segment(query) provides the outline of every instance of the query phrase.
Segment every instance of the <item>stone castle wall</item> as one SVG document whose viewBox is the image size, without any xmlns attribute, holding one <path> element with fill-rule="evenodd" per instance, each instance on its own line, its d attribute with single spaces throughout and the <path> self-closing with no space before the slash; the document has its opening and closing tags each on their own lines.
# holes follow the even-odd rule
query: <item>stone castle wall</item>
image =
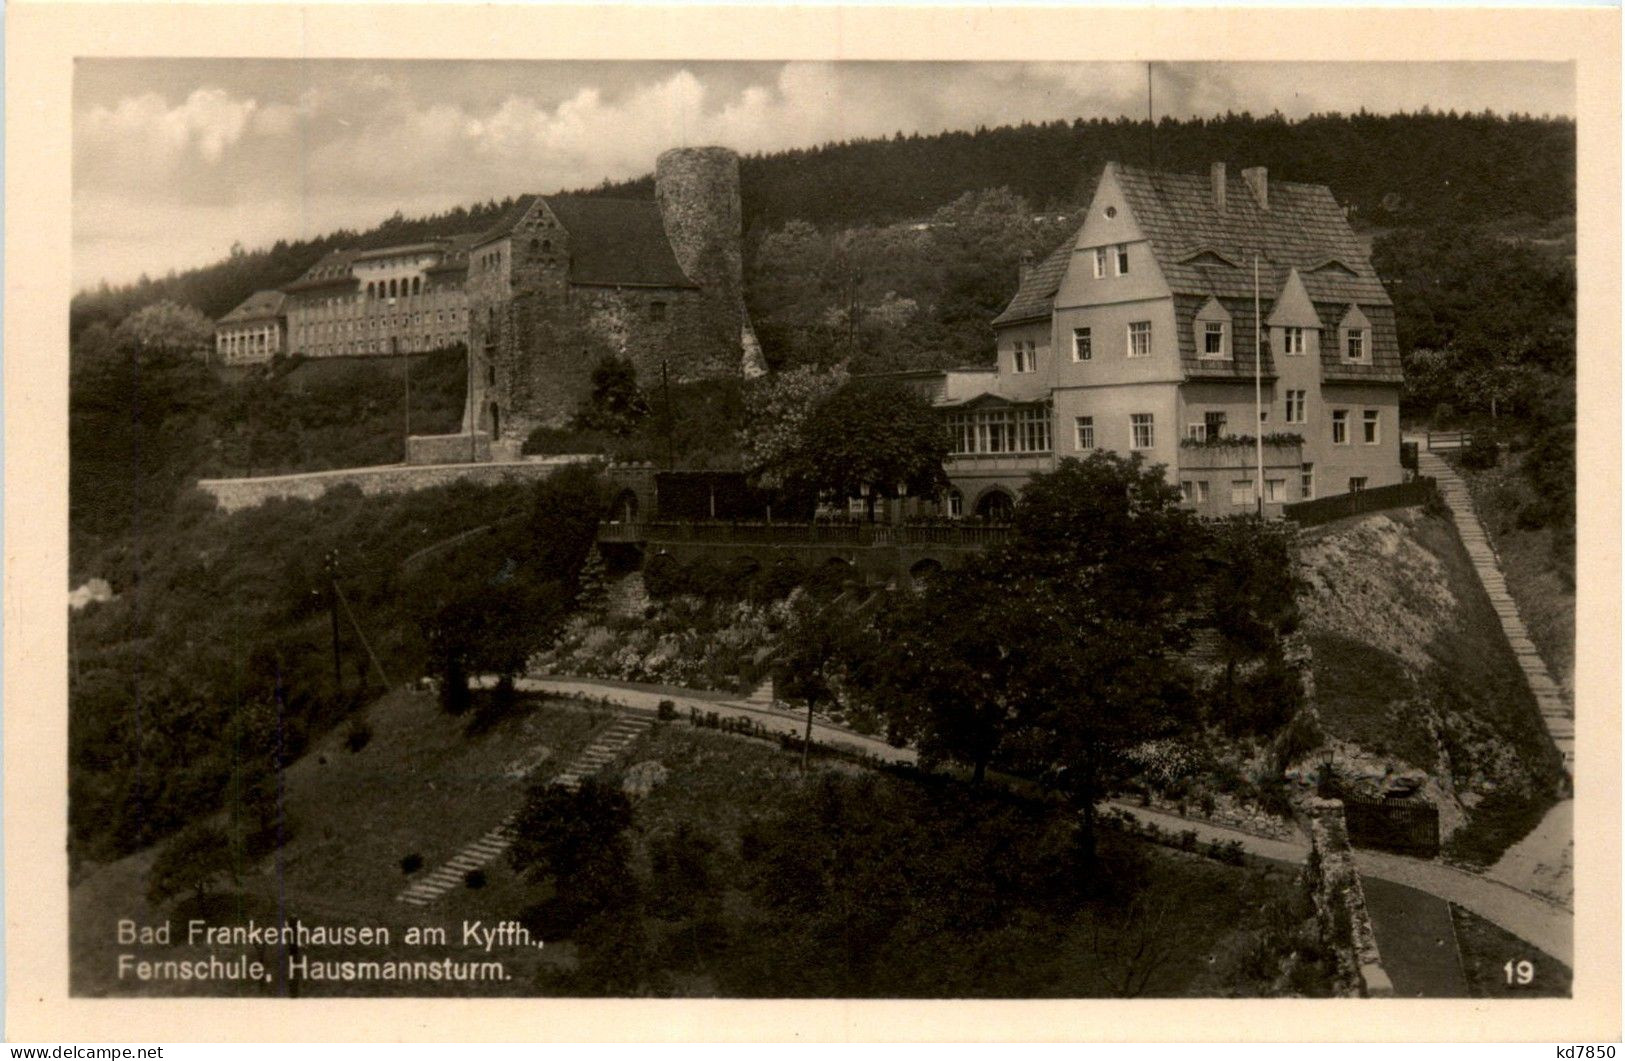
<svg viewBox="0 0 1625 1061">
<path fill-rule="evenodd" d="M 748 328 L 742 298 L 741 213 L 736 155 L 723 148 L 679 149 L 662 155 L 657 165 L 656 198 L 676 259 L 699 289 L 576 285 L 569 280 L 569 233 L 540 199 L 510 237 L 478 250 L 468 273 L 469 339 L 476 363 L 474 407 L 479 413 L 478 428 L 498 439 L 523 439 L 537 426 L 563 427 L 590 394 L 592 371 L 608 356 L 630 359 L 645 390 L 659 386 L 663 364 L 675 383 L 741 375 Z M 479 256 L 499 251 L 505 264 L 499 269 L 480 268 Z"/>
<path fill-rule="evenodd" d="M 466 480 L 486 485 L 508 481 L 534 481 L 548 477 L 561 467 L 577 462 L 601 460 L 596 456 L 563 456 L 542 459 L 467 464 L 397 465 L 346 469 L 278 476 L 198 480 L 197 487 L 214 498 L 219 507 L 228 513 L 278 499 L 314 500 L 332 489 L 354 485 L 365 495 L 407 492 Z"/>
</svg>

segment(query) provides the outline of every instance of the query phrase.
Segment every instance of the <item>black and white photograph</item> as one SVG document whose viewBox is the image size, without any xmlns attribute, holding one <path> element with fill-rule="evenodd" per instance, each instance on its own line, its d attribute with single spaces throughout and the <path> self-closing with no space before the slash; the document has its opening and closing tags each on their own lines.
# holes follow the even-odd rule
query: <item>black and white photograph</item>
<svg viewBox="0 0 1625 1061">
<path fill-rule="evenodd" d="M 1578 715 L 1619 710 L 1577 680 L 1578 436 L 1581 135 L 1576 63 L 1539 60 L 952 60 L 251 57 L 219 52 L 73 58 L 68 292 L 63 350 L 32 362 L 66 382 L 64 593 L 43 614 L 65 627 L 65 808 L 66 992 L 70 999 L 1216 1000 L 1465 1000 L 1485 1008 L 1576 997 Z"/>
</svg>

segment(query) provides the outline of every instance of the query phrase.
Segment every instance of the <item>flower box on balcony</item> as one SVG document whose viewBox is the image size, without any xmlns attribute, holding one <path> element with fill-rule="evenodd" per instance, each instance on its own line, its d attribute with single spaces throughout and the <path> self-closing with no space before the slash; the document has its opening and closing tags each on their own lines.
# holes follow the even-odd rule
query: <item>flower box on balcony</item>
<svg viewBox="0 0 1625 1061">
<path fill-rule="evenodd" d="M 1255 439 L 1243 436 L 1227 436 L 1216 440 L 1183 440 L 1179 454 L 1180 469 L 1256 468 L 1258 457 Z M 1266 435 L 1264 439 L 1263 457 L 1266 468 L 1296 468 L 1302 464 L 1302 438 L 1294 435 Z"/>
</svg>

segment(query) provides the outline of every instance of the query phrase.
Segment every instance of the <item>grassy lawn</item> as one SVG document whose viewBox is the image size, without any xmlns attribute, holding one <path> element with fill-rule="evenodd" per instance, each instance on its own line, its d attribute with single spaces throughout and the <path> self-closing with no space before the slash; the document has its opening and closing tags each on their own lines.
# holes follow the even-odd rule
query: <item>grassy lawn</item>
<svg viewBox="0 0 1625 1061">
<path fill-rule="evenodd" d="M 229 888 L 152 910 L 145 901 L 146 875 L 156 848 L 83 871 L 71 894 L 72 990 L 80 996 L 284 995 L 283 982 L 151 981 L 118 978 L 119 954 L 152 960 L 203 958 L 209 947 L 184 945 L 187 921 L 195 916 L 215 925 L 303 921 L 307 925 L 379 927 L 390 932 L 388 946 L 307 948 L 304 955 L 317 960 L 478 960 L 459 938 L 464 920 L 505 921 L 551 893 L 552 886 L 518 879 L 504 858 L 489 866 L 484 888 L 458 888 L 426 909 L 411 908 L 393 899 L 407 881 L 398 861 L 417 852 L 429 871 L 494 824 L 520 802 L 523 785 L 508 768 L 547 749 L 538 778 L 567 762 L 610 718 L 604 711 L 561 701 L 536 701 L 477 737 L 423 695 L 396 692 L 371 707 L 372 740 L 358 753 L 343 748 L 341 731 L 318 743 L 284 775 L 292 833 L 284 847 Z M 1103 830 L 1100 864 L 1121 877 L 1133 897 L 1044 912 L 1014 902 L 1009 920 L 979 928 L 960 924 L 953 882 L 940 886 L 928 860 L 886 888 L 923 889 L 935 899 L 904 908 L 920 924 L 878 948 L 895 995 L 961 997 L 1107 997 L 1122 992 L 1125 973 L 1140 973 L 1133 994 L 1178 997 L 1264 993 L 1279 968 L 1279 925 L 1302 913 L 1299 886 L 1288 868 L 1226 865 Z M 772 949 L 759 889 L 761 869 L 741 853 L 752 830 L 803 805 L 820 779 L 835 777 L 910 800 L 919 783 L 825 760 L 803 777 L 797 756 L 766 742 L 703 731 L 678 721 L 656 726 L 624 753 L 612 771 L 654 759 L 669 772 L 665 782 L 637 801 L 630 835 L 634 869 L 648 894 L 654 848 L 679 828 L 698 829 L 718 842 L 720 875 L 701 897 L 702 919 L 651 905 L 636 917 L 658 971 L 645 990 L 675 996 L 753 995 L 751 969 L 784 970 L 808 959 Z M 480 982 L 300 982 L 301 996 L 517 996 L 557 993 L 577 966 L 577 945 L 567 939 L 541 948 L 497 948 L 505 979 Z M 131 946 L 115 939 L 118 918 L 172 926 L 173 946 Z M 942 840 L 924 821 L 883 823 L 929 856 Z M 284 955 L 274 946 L 216 947 L 222 958 L 244 953 L 279 970 Z M 447 942 L 406 943 L 406 932 L 417 925 L 444 928 Z M 819 994 L 816 975 L 794 993 Z"/>
<path fill-rule="evenodd" d="M 467 735 L 469 716 L 454 718 L 442 712 L 431 695 L 396 691 L 369 708 L 373 737 L 359 753 L 345 749 L 343 726 L 320 741 L 285 773 L 285 804 L 291 829 L 288 841 L 261 864 L 243 873 L 236 893 L 211 899 L 209 917 L 222 924 L 302 918 L 311 923 L 388 926 L 397 945 L 365 956 L 382 958 L 467 957 L 461 946 L 426 950 L 397 944 L 407 925 L 443 925 L 457 938 L 462 919 L 510 917 L 526 892 L 502 859 L 487 868 L 486 888 L 456 890 L 424 911 L 394 901 L 409 880 L 399 862 L 416 852 L 428 873 L 500 821 L 521 802 L 526 784 L 512 768 L 543 758 L 532 779 L 544 779 L 570 761 L 613 716 L 610 712 L 565 701 L 522 700 L 517 713 L 476 736 Z M 117 958 L 116 921 L 122 917 L 153 923 L 169 916 L 179 933 L 188 913 L 188 900 L 169 910 L 152 910 L 145 901 L 146 875 L 156 849 L 84 872 L 70 896 L 74 993 L 79 994 L 220 994 L 219 985 L 117 982 Z M 540 955 L 520 954 L 521 975 L 509 983 L 474 985 L 474 993 L 528 993 Z M 343 984 L 341 994 L 400 993 L 383 984 Z M 436 992 L 434 984 L 412 993 L 469 994 L 470 985 L 458 984 Z M 200 949 L 177 947 L 143 957 L 192 957 Z M 250 993 L 280 993 L 273 985 L 251 985 Z"/>
<path fill-rule="evenodd" d="M 1477 998 L 1493 998 L 1572 997 L 1572 973 L 1565 965 L 1493 924 L 1459 907 L 1451 906 L 1456 938 L 1470 994 Z M 1514 962 L 1513 979 L 1517 980 L 1520 970 L 1517 963 L 1526 961 L 1532 964 L 1532 978 L 1528 984 L 1509 983 L 1505 965 Z"/>
</svg>

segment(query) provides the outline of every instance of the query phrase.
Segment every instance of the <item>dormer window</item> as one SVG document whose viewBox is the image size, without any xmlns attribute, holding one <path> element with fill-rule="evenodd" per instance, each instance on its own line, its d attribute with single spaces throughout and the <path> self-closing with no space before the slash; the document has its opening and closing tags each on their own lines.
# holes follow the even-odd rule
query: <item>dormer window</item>
<svg viewBox="0 0 1625 1061">
<path fill-rule="evenodd" d="M 1198 357 L 1203 360 L 1229 360 L 1232 355 L 1232 339 L 1229 313 L 1216 298 L 1209 298 L 1196 314 L 1194 322 L 1195 340 Z"/>
<path fill-rule="evenodd" d="M 1036 356 L 1035 341 L 1018 341 L 1013 344 L 1013 369 L 1015 373 L 1030 373 L 1036 371 Z"/>
<path fill-rule="evenodd" d="M 1283 354 L 1287 356 L 1302 356 L 1305 352 L 1304 328 L 1300 327 L 1285 327 L 1283 331 Z"/>
<path fill-rule="evenodd" d="M 1339 344 L 1344 362 L 1363 363 L 1370 363 L 1371 355 L 1371 331 L 1370 322 L 1356 305 L 1350 305 L 1339 325 Z"/>
<path fill-rule="evenodd" d="M 1107 250 L 1103 247 L 1095 249 L 1094 256 L 1094 277 L 1098 279 L 1106 277 L 1107 261 Z"/>
<path fill-rule="evenodd" d="M 1128 249 L 1125 244 L 1120 244 L 1115 247 L 1116 270 L 1116 275 L 1120 276 L 1129 274 L 1129 262 Z"/>
</svg>

